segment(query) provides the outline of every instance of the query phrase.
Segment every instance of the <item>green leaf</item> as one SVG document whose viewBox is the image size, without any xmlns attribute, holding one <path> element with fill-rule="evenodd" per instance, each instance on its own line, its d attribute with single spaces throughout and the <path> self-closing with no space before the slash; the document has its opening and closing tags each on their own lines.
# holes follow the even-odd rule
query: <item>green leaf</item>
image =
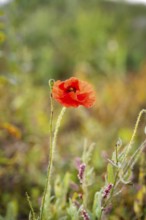
<svg viewBox="0 0 146 220">
<path fill-rule="evenodd" d="M 29 220 L 33 220 L 31 212 L 29 214 Z"/>
<path fill-rule="evenodd" d="M 79 216 L 79 213 L 76 207 L 72 201 L 71 200 L 70 198 L 69 203 L 69 207 L 67 208 L 67 212 L 68 214 L 71 218 L 71 220 L 78 220 Z"/>
<path fill-rule="evenodd" d="M 15 200 L 10 202 L 9 202 L 7 207 L 6 216 L 6 220 L 13 220 L 17 219 L 18 210 L 17 203 Z"/>
<path fill-rule="evenodd" d="M 99 191 L 98 193 L 97 191 L 94 197 L 93 210 L 93 215 L 94 219 L 99 218 L 101 217 L 102 211 L 102 191 Z"/>
<path fill-rule="evenodd" d="M 112 183 L 113 184 L 115 179 L 114 172 L 114 166 L 113 168 L 112 164 L 109 163 L 107 167 L 107 177 L 108 183 Z"/>
</svg>

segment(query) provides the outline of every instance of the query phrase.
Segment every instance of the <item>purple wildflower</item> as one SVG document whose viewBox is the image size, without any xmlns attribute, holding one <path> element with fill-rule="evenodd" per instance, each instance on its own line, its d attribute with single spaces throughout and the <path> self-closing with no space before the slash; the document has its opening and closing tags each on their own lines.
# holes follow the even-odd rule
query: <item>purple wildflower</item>
<svg viewBox="0 0 146 220">
<path fill-rule="evenodd" d="M 81 212 L 81 214 L 84 220 L 90 220 L 90 218 L 86 210 L 83 208 Z"/>
<path fill-rule="evenodd" d="M 108 197 L 107 196 L 111 193 L 110 192 L 113 186 L 113 184 L 109 183 L 111 184 L 108 184 L 105 188 L 103 192 L 103 197 L 104 199 Z"/>
<path fill-rule="evenodd" d="M 86 166 L 87 165 L 83 163 L 79 165 L 78 173 L 78 177 L 81 184 L 83 183 L 84 174 Z"/>
</svg>

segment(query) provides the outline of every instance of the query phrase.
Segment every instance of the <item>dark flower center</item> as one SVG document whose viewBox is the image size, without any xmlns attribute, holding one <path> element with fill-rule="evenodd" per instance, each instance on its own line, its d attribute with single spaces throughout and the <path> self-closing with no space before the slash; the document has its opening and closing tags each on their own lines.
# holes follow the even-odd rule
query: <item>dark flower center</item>
<svg viewBox="0 0 146 220">
<path fill-rule="evenodd" d="M 78 90 L 74 87 L 68 87 L 66 91 L 68 93 L 72 92 L 76 93 L 76 90 Z"/>
</svg>

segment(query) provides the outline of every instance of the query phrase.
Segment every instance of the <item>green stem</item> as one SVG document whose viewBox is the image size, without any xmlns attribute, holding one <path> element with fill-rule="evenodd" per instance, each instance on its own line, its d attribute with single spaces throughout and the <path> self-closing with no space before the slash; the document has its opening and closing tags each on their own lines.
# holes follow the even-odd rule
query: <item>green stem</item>
<svg viewBox="0 0 146 220">
<path fill-rule="evenodd" d="M 49 161 L 47 174 L 47 178 L 44 192 L 42 200 L 42 202 L 40 214 L 40 220 L 43 220 L 43 216 L 45 203 L 46 196 L 49 189 L 50 183 L 50 170 L 52 154 L 52 143 L 53 131 L 52 126 L 53 128 L 53 104 L 52 93 L 50 93 L 50 123 L 49 127 L 50 135 L 50 142 L 49 146 L 50 150 L 49 157 Z"/>
<path fill-rule="evenodd" d="M 58 117 L 56 124 L 53 138 L 52 145 L 52 158 L 51 159 L 53 163 L 53 156 L 56 144 L 56 140 L 57 138 L 58 132 L 61 122 L 62 119 L 66 109 L 66 107 L 63 107 Z M 52 162 L 51 165 L 52 167 Z"/>
<path fill-rule="evenodd" d="M 101 210 L 101 215 L 99 219 L 100 220 L 102 216 L 102 213 L 104 209 L 108 204 L 113 197 L 114 192 L 118 179 L 119 172 L 119 168 L 118 168 L 116 173 L 115 178 L 112 189 L 111 190 L 110 196 L 106 201 L 104 205 L 102 212 Z M 118 146 L 117 145 L 115 150 L 116 158 L 116 165 L 118 165 L 118 148 L 117 150 Z"/>
<path fill-rule="evenodd" d="M 141 152 L 142 152 L 146 145 L 146 139 L 140 146 L 133 154 L 129 160 L 129 162 L 125 164 L 125 167 L 123 167 L 123 177 L 127 174 L 128 170 L 129 169 L 133 167 L 136 162 L 136 160 L 137 160 L 140 153 Z M 120 181 L 121 180 L 119 180 L 116 185 L 116 187 L 119 185 Z"/>
<path fill-rule="evenodd" d="M 140 121 L 141 118 L 144 113 L 146 113 L 146 109 L 142 109 L 139 114 L 137 118 L 133 133 L 131 139 L 129 143 L 126 151 L 125 154 L 123 161 L 124 161 L 128 154 L 131 149 L 133 141 L 136 135 L 137 131 Z"/>
<path fill-rule="evenodd" d="M 43 220 L 44 209 L 46 200 L 46 195 L 49 194 L 50 194 L 50 185 L 51 187 L 50 183 L 52 171 L 53 162 L 54 158 L 54 151 L 55 149 L 57 136 L 58 132 L 61 122 L 61 121 L 66 109 L 67 108 L 63 107 L 58 117 L 56 124 L 53 139 L 52 136 L 52 126 L 53 112 L 51 111 L 50 129 L 50 155 L 48 169 L 47 174 L 47 178 L 44 194 L 42 202 L 41 214 L 40 215 L 40 220 Z"/>
<path fill-rule="evenodd" d="M 119 172 L 119 170 L 117 170 L 115 177 L 115 178 L 112 189 L 110 195 L 110 196 L 107 200 L 104 205 L 104 209 L 108 204 L 111 199 L 112 199 L 115 188 L 117 183 Z"/>
<path fill-rule="evenodd" d="M 26 191 L 26 195 L 28 203 L 29 204 L 32 217 L 32 220 L 36 220 L 35 214 L 31 201 L 29 196 L 27 192 Z"/>
<path fill-rule="evenodd" d="M 118 167 L 118 151 L 117 147 L 118 149 L 117 145 L 115 150 L 116 156 L 116 164 Z"/>
<path fill-rule="evenodd" d="M 100 215 L 99 220 L 101 220 L 102 216 L 102 214 L 104 210 L 110 201 L 112 199 L 115 188 L 117 183 L 119 170 L 117 170 L 117 171 L 114 182 L 111 192 L 110 197 L 108 198 L 103 206 L 103 210 L 102 208 L 101 213 Z"/>
<path fill-rule="evenodd" d="M 86 210 L 87 207 L 87 202 L 88 194 L 86 181 L 86 177 L 84 174 L 84 179 L 82 184 L 83 196 L 83 205 Z M 86 172 L 86 171 L 85 170 L 85 172 Z"/>
</svg>

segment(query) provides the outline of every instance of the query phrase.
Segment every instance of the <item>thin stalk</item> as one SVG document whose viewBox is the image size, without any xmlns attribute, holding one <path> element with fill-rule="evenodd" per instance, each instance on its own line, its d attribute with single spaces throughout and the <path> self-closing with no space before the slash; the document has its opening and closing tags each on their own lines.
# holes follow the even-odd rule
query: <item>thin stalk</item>
<svg viewBox="0 0 146 220">
<path fill-rule="evenodd" d="M 133 168 L 134 164 L 135 164 L 137 159 L 138 159 L 140 153 L 142 152 L 143 148 L 145 148 L 146 144 L 146 141 L 144 141 L 140 146 L 134 153 L 129 160 L 128 165 L 127 163 L 127 168 L 125 165 L 124 169 L 125 168 L 124 174 L 126 174 L 126 173 L 130 167 Z"/>
<path fill-rule="evenodd" d="M 86 210 L 87 206 L 87 203 L 88 193 L 87 189 L 86 176 L 84 175 L 83 183 L 82 183 L 83 197 L 83 206 Z M 85 172 L 86 172 L 86 171 L 85 170 Z"/>
<path fill-rule="evenodd" d="M 118 167 L 118 148 L 117 150 L 118 147 L 116 145 L 116 151 L 115 149 L 116 157 L 116 164 Z"/>
<path fill-rule="evenodd" d="M 50 123 L 49 127 L 50 135 L 50 142 L 49 146 L 50 150 L 49 157 L 49 162 L 47 172 L 47 178 L 44 192 L 43 196 L 41 209 L 40 214 L 40 220 L 43 220 L 43 215 L 45 203 L 46 196 L 48 191 L 50 187 L 50 175 L 52 159 L 52 143 L 53 131 L 52 126 L 53 128 L 53 104 L 52 93 L 50 93 Z"/>
<path fill-rule="evenodd" d="M 50 131 L 50 155 L 48 169 L 47 174 L 47 178 L 44 194 L 42 202 L 42 207 L 40 216 L 40 220 L 43 220 L 43 216 L 46 199 L 46 195 L 49 193 L 51 184 L 50 183 L 52 171 L 53 162 L 54 158 L 54 151 L 55 149 L 57 136 L 58 132 L 61 122 L 63 116 L 66 109 L 67 108 L 63 107 L 58 117 L 56 124 L 54 134 L 52 139 L 52 123 L 53 113 L 51 113 Z"/>
<path fill-rule="evenodd" d="M 138 159 L 140 152 L 142 152 L 146 145 L 146 139 L 134 153 L 129 160 L 130 161 L 126 164 L 125 165 L 123 168 L 123 178 L 125 176 L 128 171 L 128 169 L 133 167 L 136 162 L 137 158 Z M 119 185 L 120 181 L 121 180 L 119 180 L 116 185 L 116 187 Z"/>
<path fill-rule="evenodd" d="M 119 172 L 119 168 L 117 168 L 117 172 L 116 173 L 115 178 L 112 189 L 111 190 L 110 197 L 107 199 L 101 212 L 101 215 L 99 219 L 100 220 L 102 216 L 102 213 L 104 209 L 108 204 L 109 202 L 113 197 L 114 191 L 117 184 Z M 118 152 L 117 145 L 115 150 L 116 158 L 116 165 L 118 165 Z"/>
<path fill-rule="evenodd" d="M 112 189 L 111 190 L 110 196 L 105 203 L 104 206 L 105 208 L 107 206 L 108 202 L 112 199 L 115 188 L 117 183 L 119 172 L 119 168 L 117 168 L 117 172 L 116 173 L 115 178 Z M 116 147 L 115 151 L 116 157 L 116 165 L 118 165 L 118 150 L 116 145 L 115 149 Z"/>
<path fill-rule="evenodd" d="M 61 122 L 62 119 L 66 109 L 66 107 L 63 107 L 58 117 L 56 124 L 53 138 L 52 145 L 52 154 L 51 161 L 52 162 L 54 162 L 53 161 L 54 157 L 53 159 L 54 152 L 56 145 L 56 143 L 58 132 Z M 51 163 L 51 170 L 52 168 L 52 163 Z"/>
<path fill-rule="evenodd" d="M 131 139 L 128 145 L 127 149 L 125 153 L 124 159 L 123 160 L 125 160 L 125 158 L 126 158 L 128 154 L 131 149 L 133 141 L 136 135 L 137 131 L 141 118 L 144 113 L 146 113 L 146 109 L 142 109 L 139 114 L 137 118 L 135 126 L 133 132 Z"/>
<path fill-rule="evenodd" d="M 36 220 L 35 214 L 31 201 L 29 196 L 27 192 L 26 191 L 26 195 L 28 203 L 30 207 L 32 218 L 32 220 Z"/>
<path fill-rule="evenodd" d="M 108 204 L 111 199 L 112 199 L 116 185 L 118 180 L 119 170 L 117 170 L 115 177 L 115 178 L 112 189 L 110 195 L 110 196 L 106 201 L 103 207 L 103 208 L 102 212 L 104 209 Z M 102 217 L 102 214 L 101 215 Z"/>
</svg>

